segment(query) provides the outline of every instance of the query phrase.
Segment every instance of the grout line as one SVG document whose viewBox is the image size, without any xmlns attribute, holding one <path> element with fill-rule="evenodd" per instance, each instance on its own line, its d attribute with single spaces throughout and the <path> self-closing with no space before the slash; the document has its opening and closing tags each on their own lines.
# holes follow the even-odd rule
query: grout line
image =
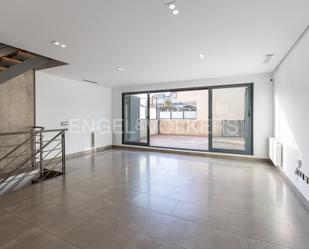
<svg viewBox="0 0 309 249">
<path fill-rule="evenodd" d="M 175 217 L 173 216 L 174 212 L 177 208 L 182 202 L 183 201 L 178 200 L 174 208 L 173 208 L 169 214 L 170 217 Z"/>
<path fill-rule="evenodd" d="M 55 237 L 60 240 L 73 246 L 79 249 L 84 249 L 80 247 L 73 243 L 62 238 L 58 235 L 51 233 L 49 231 L 42 227 L 37 226 L 33 226 L 36 228 L 42 230 L 40 231 L 44 231 L 44 232 L 49 234 L 50 236 Z M 69 230 L 70 231 L 73 229 Z"/>
<path fill-rule="evenodd" d="M 287 247 L 285 244 L 283 247 L 283 245 L 272 242 L 265 240 L 258 239 L 246 234 L 246 235 L 235 232 L 230 231 L 223 228 L 211 225 L 208 225 L 191 220 L 187 220 L 179 217 L 171 216 L 174 218 L 180 220 L 184 222 L 193 224 L 198 225 L 203 227 L 208 228 L 215 230 L 216 230 L 230 234 L 236 235 L 242 237 L 246 239 L 250 239 L 264 242 L 270 244 L 275 245 L 286 248 L 294 249 L 296 248 Z M 296 242 L 296 240 L 293 241 Z M 293 238 L 294 240 L 294 237 Z"/>
</svg>

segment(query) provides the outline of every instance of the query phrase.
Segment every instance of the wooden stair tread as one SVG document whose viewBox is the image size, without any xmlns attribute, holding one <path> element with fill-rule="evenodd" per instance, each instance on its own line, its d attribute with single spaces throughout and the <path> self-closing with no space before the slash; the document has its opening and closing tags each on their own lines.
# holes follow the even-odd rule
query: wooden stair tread
<svg viewBox="0 0 309 249">
<path fill-rule="evenodd" d="M 7 57 L 2 57 L 1 61 L 5 63 L 12 64 L 18 64 L 22 63 L 22 61 Z"/>
<path fill-rule="evenodd" d="M 35 55 L 31 53 L 25 51 L 21 51 L 19 50 L 16 56 L 16 57 L 20 58 L 21 56 L 21 58 L 30 59 L 35 58 Z"/>
<path fill-rule="evenodd" d="M 0 71 L 3 71 L 7 69 L 7 67 L 4 67 L 0 66 Z"/>
</svg>

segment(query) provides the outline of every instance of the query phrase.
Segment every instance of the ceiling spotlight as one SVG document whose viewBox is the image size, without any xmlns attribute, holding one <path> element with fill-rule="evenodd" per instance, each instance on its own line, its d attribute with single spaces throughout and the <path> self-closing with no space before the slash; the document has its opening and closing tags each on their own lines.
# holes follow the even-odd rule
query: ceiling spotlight
<svg viewBox="0 0 309 249">
<path fill-rule="evenodd" d="M 126 70 L 122 67 L 118 67 L 117 70 L 121 72 L 124 72 Z"/>
<path fill-rule="evenodd" d="M 61 45 L 60 44 L 60 42 L 56 41 L 52 41 L 52 45 L 53 44 L 57 46 Z"/>
<path fill-rule="evenodd" d="M 176 7 L 176 6 L 174 3 L 170 3 L 168 6 L 168 7 L 170 10 L 174 10 Z"/>
<path fill-rule="evenodd" d="M 199 54 L 200 59 L 204 59 L 205 57 L 205 55 L 203 54 Z"/>
<path fill-rule="evenodd" d="M 179 14 L 179 10 L 175 9 L 172 11 L 173 16 L 174 15 L 178 15 Z"/>
<path fill-rule="evenodd" d="M 51 43 L 56 46 L 60 46 L 60 47 L 64 48 L 68 47 L 64 44 L 59 43 L 61 42 L 56 41 L 52 41 Z"/>
</svg>

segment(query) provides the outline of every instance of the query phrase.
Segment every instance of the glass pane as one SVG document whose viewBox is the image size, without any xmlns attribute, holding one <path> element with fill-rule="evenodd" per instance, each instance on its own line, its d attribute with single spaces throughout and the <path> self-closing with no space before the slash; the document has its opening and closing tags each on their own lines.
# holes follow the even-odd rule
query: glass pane
<svg viewBox="0 0 309 249">
<path fill-rule="evenodd" d="M 248 87 L 237 87 L 233 88 L 212 89 L 212 116 L 213 120 L 212 127 L 212 147 L 215 149 L 233 150 L 237 150 L 246 151 L 246 133 L 247 120 L 246 115 L 248 107 L 247 102 Z"/>
<path fill-rule="evenodd" d="M 155 109 L 154 113 L 156 113 L 156 118 L 151 118 L 150 123 L 150 146 L 177 148 L 199 150 L 208 150 L 208 90 L 189 90 L 187 91 L 163 92 L 149 94 L 150 98 L 151 108 Z"/>
<path fill-rule="evenodd" d="M 124 117 L 125 125 L 124 138 L 125 142 L 143 143 L 147 143 L 147 109 L 148 111 L 147 102 L 147 94 L 135 94 L 133 95 L 125 95 L 124 100 Z"/>
<path fill-rule="evenodd" d="M 157 115 L 156 108 L 152 107 L 150 109 L 150 119 L 157 119 Z"/>
</svg>

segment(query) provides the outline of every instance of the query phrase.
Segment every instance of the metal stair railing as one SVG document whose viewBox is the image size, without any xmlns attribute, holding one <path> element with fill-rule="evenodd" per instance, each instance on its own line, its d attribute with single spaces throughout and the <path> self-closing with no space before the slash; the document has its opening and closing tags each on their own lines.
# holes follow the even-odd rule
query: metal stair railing
<svg viewBox="0 0 309 249">
<path fill-rule="evenodd" d="M 12 141 L 21 136 L 27 136 L 24 140 L 16 145 L 1 146 L 2 149 L 12 148 L 8 153 L 6 150 L 0 160 L 0 194 L 5 194 L 20 188 L 20 186 L 25 184 L 25 182 L 39 182 L 54 176 L 65 174 L 65 133 L 66 129 L 58 129 L 46 130 L 42 127 L 35 127 L 29 131 L 20 131 L 16 132 L 0 133 L 0 143 L 5 140 Z M 7 140 L 2 138 L 7 137 Z"/>
<path fill-rule="evenodd" d="M 15 147 L 0 159 L 0 174 L 4 169 L 9 167 L 10 165 L 16 161 L 21 158 L 21 155 L 30 155 L 34 150 L 36 135 L 36 133 L 32 132 L 38 129 L 40 129 L 37 131 L 40 131 L 44 129 L 44 127 L 40 127 L 34 126 L 36 127 L 32 127 L 29 137 L 19 144 L 15 145 L 2 145 L 0 149 Z M 22 135 L 26 135 L 30 132 L 28 131 L 24 131 L 20 132 L 0 133 L 0 142 L 1 140 L 3 143 L 3 139 L 1 139 L 2 138 L 6 136 L 10 137 L 10 138 Z M 10 161 L 3 167 L 1 166 L 2 162 L 6 161 L 4 160 Z M 24 148 L 24 150 L 15 156 L 14 153 L 17 153 L 19 149 L 21 149 Z M 35 165 L 35 160 L 33 160 L 32 164 Z M 1 154 L 1 149 L 0 151 Z M 12 159 L 11 161 L 9 160 Z"/>
</svg>

